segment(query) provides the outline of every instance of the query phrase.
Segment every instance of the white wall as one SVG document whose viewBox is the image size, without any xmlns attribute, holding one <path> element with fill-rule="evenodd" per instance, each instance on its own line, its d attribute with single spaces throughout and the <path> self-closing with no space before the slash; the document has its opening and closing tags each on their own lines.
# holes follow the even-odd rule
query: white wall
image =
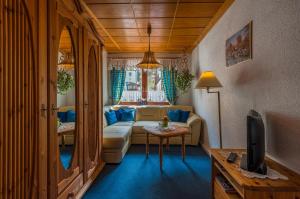
<svg viewBox="0 0 300 199">
<path fill-rule="evenodd" d="M 246 115 L 250 109 L 254 109 L 262 114 L 266 128 L 267 144 L 267 153 L 274 158 L 296 171 L 300 172 L 300 46 L 300 0 L 238 0 L 234 3 L 192 53 L 193 70 L 213 70 L 224 87 L 220 89 L 221 95 L 221 109 L 223 129 L 223 144 L 225 148 L 246 148 Z M 197 113 L 205 119 L 203 141 L 206 146 L 213 147 L 218 147 L 218 133 L 217 96 L 213 94 L 207 94 L 205 90 L 193 90 L 193 102 Z M 253 20 L 253 59 L 227 68 L 225 64 L 225 40 Z"/>
</svg>

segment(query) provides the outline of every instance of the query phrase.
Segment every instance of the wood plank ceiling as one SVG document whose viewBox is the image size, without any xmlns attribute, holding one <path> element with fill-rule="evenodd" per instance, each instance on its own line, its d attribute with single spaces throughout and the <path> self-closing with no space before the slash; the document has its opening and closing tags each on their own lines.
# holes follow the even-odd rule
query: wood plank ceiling
<svg viewBox="0 0 300 199">
<path fill-rule="evenodd" d="M 148 47 L 147 26 L 149 20 L 152 26 L 151 43 L 151 49 L 155 52 L 182 52 L 192 48 L 196 44 L 199 37 L 203 31 L 208 25 L 212 19 L 224 2 L 224 0 L 85 0 L 87 5 L 106 30 L 106 31 L 99 27 L 98 31 L 104 40 L 104 44 L 108 52 L 144 52 Z"/>
</svg>

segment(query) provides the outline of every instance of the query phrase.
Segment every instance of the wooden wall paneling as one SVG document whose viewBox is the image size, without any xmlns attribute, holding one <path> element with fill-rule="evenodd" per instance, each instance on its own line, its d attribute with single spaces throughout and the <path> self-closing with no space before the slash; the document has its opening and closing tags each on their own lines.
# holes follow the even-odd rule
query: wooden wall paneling
<svg viewBox="0 0 300 199">
<path fill-rule="evenodd" d="M 0 1 L 0 7 L 1 11 L 0 18 L 0 55 L 0 75 L 1 79 L 0 92 L 0 106 L 1 110 L 0 115 L 1 124 L 0 143 L 0 158 L 1 162 L 0 173 L 0 198 L 37 198 L 38 190 L 38 181 L 37 174 L 38 170 L 37 163 L 37 140 L 38 136 L 37 115 L 38 111 L 37 94 L 37 48 L 37 29 L 33 25 L 37 17 L 36 9 L 38 3 L 34 0 L 29 1 L 15 0 L 10 1 Z"/>
<path fill-rule="evenodd" d="M 89 120 L 88 113 L 88 91 L 89 93 L 88 84 L 88 40 L 87 31 L 85 30 L 83 30 L 83 36 L 82 34 L 83 44 L 83 67 L 84 87 L 84 137 L 83 141 L 84 145 L 84 182 L 86 182 L 88 178 L 88 138 L 87 140 L 88 132 L 88 118 Z"/>
<path fill-rule="evenodd" d="M 98 87 L 98 67 L 97 69 L 98 63 L 97 44 L 98 44 L 97 40 L 92 33 L 91 34 L 88 30 L 84 30 L 84 75 L 85 79 L 84 84 L 84 98 L 85 103 L 84 112 L 84 127 L 85 125 L 84 132 L 84 147 L 85 173 L 84 177 L 85 181 L 90 177 L 98 164 L 98 151 L 99 143 L 91 144 L 90 139 L 91 134 L 94 132 L 96 136 L 96 140 L 98 139 L 99 125 L 98 120 L 99 116 L 97 111 L 94 110 L 98 110 L 98 105 L 95 103 L 98 103 L 98 90 L 93 89 Z M 95 150 L 95 157 L 91 159 L 91 155 L 92 151 L 90 150 Z M 91 57 L 91 53 L 93 53 L 94 57 Z M 91 60 L 91 58 L 96 60 Z"/>
<path fill-rule="evenodd" d="M 48 77 L 47 81 L 48 81 L 48 111 L 48 153 L 48 166 L 49 164 L 47 175 L 48 173 L 48 199 L 56 199 L 58 194 L 57 185 L 57 169 L 56 169 L 58 161 L 56 154 L 57 144 L 56 138 L 57 134 L 57 129 L 53 128 L 52 127 L 57 125 L 56 118 L 52 113 L 51 106 L 51 102 L 56 101 L 56 81 L 53 75 L 56 71 L 57 59 L 56 60 L 59 36 L 57 36 L 58 22 L 58 15 L 56 9 L 57 5 L 56 1 L 48 1 L 48 23 L 47 21 L 48 31 L 49 35 L 48 36 Z"/>
<path fill-rule="evenodd" d="M 84 33 L 83 35 L 84 27 L 80 26 L 78 34 L 78 84 L 78 96 L 79 104 L 80 108 L 78 109 L 80 110 L 79 115 L 78 121 L 79 127 L 78 125 L 79 132 L 79 136 L 78 134 L 79 140 L 79 161 L 80 173 L 84 173 L 84 125 L 84 43 L 83 39 Z M 84 174 L 83 175 L 82 179 L 84 178 Z"/>
<path fill-rule="evenodd" d="M 4 2 L 0 0 L 0 110 L 3 110 L 3 111 L 0 111 L 0 127 L 1 125 L 0 134 L 0 162 L 3 164 L 0 164 L 0 175 L 1 173 L 0 182 L 0 194 L 2 198 L 4 195 L 4 182 L 3 184 L 4 178 L 4 158 L 4 143 L 3 145 L 4 139 L 4 132 L 3 134 L 4 124 L 4 99 L 5 94 L 4 93 L 4 84 L 5 82 L 4 77 L 5 79 L 4 72 L 4 54 L 3 50 L 5 46 L 4 41 L 4 33 L 5 35 L 4 26 L 4 13 L 5 15 L 4 6 Z"/>
<path fill-rule="evenodd" d="M 98 88 L 99 92 L 98 93 L 99 95 L 98 100 L 99 98 L 98 105 L 98 112 L 99 118 L 98 116 L 99 132 L 99 144 L 98 151 L 99 149 L 98 156 L 98 163 L 100 166 L 104 164 L 102 157 L 103 138 L 103 105 L 104 107 L 103 100 L 103 72 L 105 72 L 107 71 L 103 71 L 103 47 L 104 47 L 102 43 L 101 43 L 97 46 L 98 60 Z"/>
<path fill-rule="evenodd" d="M 48 169 L 47 158 L 47 152 L 48 148 L 47 143 L 47 124 L 48 120 L 47 113 L 47 103 L 48 99 L 47 90 L 47 38 L 48 34 L 47 29 L 47 0 L 38 0 L 38 8 L 39 6 L 38 13 L 39 19 L 37 24 L 38 26 L 38 46 L 37 50 L 38 58 L 38 81 L 39 109 L 38 114 L 39 122 L 38 153 L 39 151 L 38 166 L 39 170 L 38 174 L 39 178 L 38 181 L 38 185 L 39 191 L 38 198 L 47 199 L 47 173 Z"/>
</svg>

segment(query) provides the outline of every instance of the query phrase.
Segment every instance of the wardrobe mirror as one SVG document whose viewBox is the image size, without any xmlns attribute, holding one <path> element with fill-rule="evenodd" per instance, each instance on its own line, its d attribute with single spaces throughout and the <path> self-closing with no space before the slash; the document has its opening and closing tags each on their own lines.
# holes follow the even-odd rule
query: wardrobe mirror
<svg viewBox="0 0 300 199">
<path fill-rule="evenodd" d="M 89 52 L 88 67 L 88 118 L 89 116 L 88 123 L 88 134 L 89 156 L 90 160 L 94 161 L 96 153 L 97 147 L 97 137 L 98 139 L 97 132 L 97 123 L 96 125 L 97 119 L 97 92 L 92 88 L 97 88 L 97 66 L 96 53 L 94 47 L 91 47 Z"/>
<path fill-rule="evenodd" d="M 59 153 L 61 164 L 66 169 L 71 168 L 73 155 L 75 148 L 76 132 L 76 119 L 77 121 L 76 112 L 76 67 L 74 49 L 73 40 L 71 32 L 69 28 L 66 25 L 62 30 L 60 36 L 58 53 L 57 72 L 57 133 L 59 148 Z"/>
</svg>

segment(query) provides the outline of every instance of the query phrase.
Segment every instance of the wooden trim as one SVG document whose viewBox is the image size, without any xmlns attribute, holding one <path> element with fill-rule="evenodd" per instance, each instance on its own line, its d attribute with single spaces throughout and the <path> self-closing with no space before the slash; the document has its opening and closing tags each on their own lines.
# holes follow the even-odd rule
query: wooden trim
<svg viewBox="0 0 300 199">
<path fill-rule="evenodd" d="M 38 141 L 40 137 L 39 125 L 39 88 L 39 62 L 38 57 L 40 52 L 38 50 L 40 40 L 38 26 L 35 22 L 38 16 L 37 7 L 37 1 L 13 0 L 15 1 L 0 1 L 0 79 L 0 124 L 1 128 L 0 133 L 0 189 L 0 198 L 6 199 L 7 198 L 21 199 L 37 198 L 39 189 L 39 172 L 40 160 L 41 155 L 39 149 Z"/>
<path fill-rule="evenodd" d="M 214 16 L 210 21 L 209 23 L 204 30 L 203 30 L 201 34 L 196 41 L 189 49 L 191 52 L 205 37 L 218 21 L 225 13 L 230 7 L 234 2 L 236 0 L 226 0 Z"/>
<path fill-rule="evenodd" d="M 83 0 L 79 0 L 81 4 L 84 8 L 88 14 L 94 21 L 105 33 L 110 39 L 119 50 L 121 50 L 120 46 L 118 44 L 113 38 L 103 25 L 98 19 L 95 15 L 86 4 Z"/>
<path fill-rule="evenodd" d="M 103 169 L 105 165 L 104 161 L 103 163 L 102 161 L 97 168 L 96 168 L 94 172 L 84 184 L 83 186 L 77 194 L 75 198 L 77 199 L 81 199 L 85 193 L 92 184 L 97 177 Z"/>
<path fill-rule="evenodd" d="M 38 198 L 47 198 L 47 173 L 48 169 L 47 158 L 47 148 L 48 150 L 47 141 L 47 135 L 48 131 L 47 126 L 48 119 L 47 114 L 47 107 L 46 109 L 48 97 L 47 90 L 47 82 L 44 80 L 47 79 L 47 38 L 48 34 L 47 29 L 47 0 L 38 0 L 38 22 L 37 26 L 38 32 L 38 47 L 37 52 L 39 52 L 38 61 L 39 66 L 38 69 L 38 84 L 39 90 L 38 88 L 39 98 L 39 112 L 38 110 L 39 118 L 38 149 L 39 153 L 38 168 L 38 174 L 39 178 L 38 182 Z"/>
</svg>

